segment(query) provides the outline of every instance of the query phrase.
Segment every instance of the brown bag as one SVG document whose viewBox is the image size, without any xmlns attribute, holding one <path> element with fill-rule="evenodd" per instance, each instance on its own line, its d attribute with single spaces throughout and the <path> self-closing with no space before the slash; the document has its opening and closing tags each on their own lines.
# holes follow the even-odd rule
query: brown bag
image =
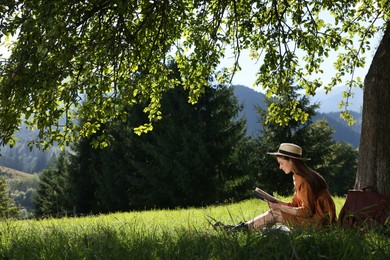
<svg viewBox="0 0 390 260">
<path fill-rule="evenodd" d="M 341 210 L 339 215 L 338 222 L 341 226 L 348 227 L 372 227 L 376 225 L 384 225 L 389 215 L 390 205 L 390 198 L 387 196 L 374 191 L 369 191 L 367 188 L 362 190 L 349 190 L 347 196 L 345 203 Z"/>
</svg>

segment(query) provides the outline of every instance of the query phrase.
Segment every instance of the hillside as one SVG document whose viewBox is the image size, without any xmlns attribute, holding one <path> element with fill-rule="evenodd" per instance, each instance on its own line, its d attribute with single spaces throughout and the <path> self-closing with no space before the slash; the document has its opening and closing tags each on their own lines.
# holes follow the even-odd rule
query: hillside
<svg viewBox="0 0 390 260">
<path fill-rule="evenodd" d="M 20 179 L 32 177 L 30 176 L 32 175 L 21 171 L 15 170 L 4 166 L 0 166 L 0 176 L 5 176 L 6 178 L 13 179 Z"/>
<path fill-rule="evenodd" d="M 40 172 L 53 162 L 59 153 L 59 148 L 55 144 L 48 150 L 44 150 L 35 148 L 31 150 L 28 144 L 31 140 L 35 140 L 38 133 L 38 130 L 32 131 L 27 130 L 25 126 L 21 126 L 20 131 L 15 133 L 15 135 L 18 141 L 12 148 L 8 145 L 1 148 L 0 165 L 23 172 L 32 174 Z"/>
</svg>

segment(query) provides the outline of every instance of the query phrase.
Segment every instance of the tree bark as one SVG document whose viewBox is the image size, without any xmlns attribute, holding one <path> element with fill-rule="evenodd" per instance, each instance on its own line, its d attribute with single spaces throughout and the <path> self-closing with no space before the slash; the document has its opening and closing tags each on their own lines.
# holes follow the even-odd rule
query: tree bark
<svg viewBox="0 0 390 260">
<path fill-rule="evenodd" d="M 377 191 L 383 194 L 390 195 L 390 21 L 388 21 L 386 30 L 379 46 L 376 52 L 364 82 L 364 87 L 362 124 L 357 175 L 354 188 L 359 189 L 371 186 Z"/>
</svg>

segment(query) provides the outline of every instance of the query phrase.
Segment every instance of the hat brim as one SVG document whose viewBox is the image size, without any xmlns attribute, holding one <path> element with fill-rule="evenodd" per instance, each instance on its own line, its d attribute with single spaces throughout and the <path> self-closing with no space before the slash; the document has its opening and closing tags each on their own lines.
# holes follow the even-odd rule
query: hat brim
<svg viewBox="0 0 390 260">
<path fill-rule="evenodd" d="M 274 156 L 280 156 L 287 157 L 300 160 L 305 161 L 311 160 L 311 158 L 308 158 L 298 157 L 286 154 L 278 152 L 267 152 L 267 154 Z"/>
</svg>

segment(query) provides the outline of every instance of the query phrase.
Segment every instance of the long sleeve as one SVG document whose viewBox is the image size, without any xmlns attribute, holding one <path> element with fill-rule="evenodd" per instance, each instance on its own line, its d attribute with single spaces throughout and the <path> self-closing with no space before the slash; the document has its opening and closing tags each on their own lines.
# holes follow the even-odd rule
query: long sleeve
<svg viewBox="0 0 390 260">
<path fill-rule="evenodd" d="M 329 214 L 334 220 L 335 210 L 334 203 L 327 189 L 320 193 L 319 198 L 316 198 L 309 183 L 302 177 L 296 174 L 293 175 L 295 191 L 292 201 L 287 205 L 295 208 L 296 214 L 290 214 L 291 210 L 285 211 L 281 207 L 282 214 L 284 219 L 286 223 L 297 224 L 315 224 L 313 225 L 322 224 L 320 225 L 329 223 Z"/>
<path fill-rule="evenodd" d="M 295 194 L 297 206 L 297 215 L 304 218 L 307 218 L 312 216 L 315 210 L 315 196 L 310 186 L 307 181 L 300 176 L 298 175 L 294 175 L 295 183 L 295 190 L 296 188 Z"/>
<path fill-rule="evenodd" d="M 294 207 L 296 214 L 290 214 L 286 209 L 285 213 L 291 215 L 300 217 L 307 218 L 312 216 L 314 211 L 315 197 L 309 184 L 305 179 L 298 175 L 294 174 L 293 176 L 295 192 L 291 202 L 287 204 L 287 207 Z M 283 211 L 283 207 L 281 210 Z"/>
</svg>

